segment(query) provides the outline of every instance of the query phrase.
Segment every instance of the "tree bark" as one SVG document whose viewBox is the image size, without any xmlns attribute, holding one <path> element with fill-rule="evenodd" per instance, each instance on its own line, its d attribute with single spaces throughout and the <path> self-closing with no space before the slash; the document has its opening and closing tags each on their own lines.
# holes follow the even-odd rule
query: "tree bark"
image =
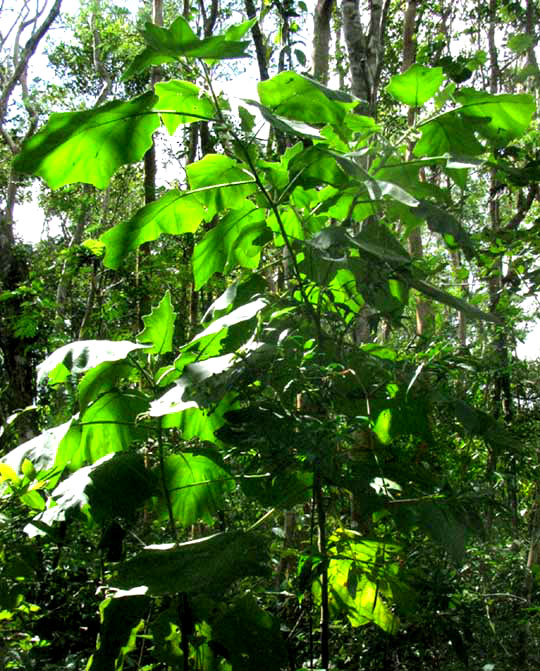
<svg viewBox="0 0 540 671">
<path fill-rule="evenodd" d="M 415 63 L 417 47 L 416 38 L 416 21 L 418 5 L 417 0 L 409 0 L 405 11 L 403 29 L 403 43 L 402 72 L 406 71 Z M 433 328 L 433 315 L 430 304 L 420 296 L 416 296 L 416 331 L 418 336 L 424 336 Z M 409 252 L 413 258 L 422 259 L 424 255 L 421 228 L 417 227 L 412 230 L 408 238 L 408 246 Z M 415 122 L 416 109 L 410 107 L 408 113 L 408 124 L 411 128 Z M 412 158 L 414 143 L 410 142 L 408 152 L 408 161 Z"/>
<path fill-rule="evenodd" d="M 325 85 L 328 83 L 329 71 L 329 59 L 330 37 L 331 29 L 330 22 L 335 0 L 318 0 L 315 10 L 314 15 L 313 52 L 313 77 Z"/>
<path fill-rule="evenodd" d="M 260 78 L 261 82 L 269 79 L 268 65 L 264 43 L 264 38 L 258 22 L 256 22 L 251 30 L 251 32 L 254 42 Z M 255 5 L 253 0 L 245 0 L 246 13 L 249 19 L 254 19 L 257 15 Z"/>
<path fill-rule="evenodd" d="M 375 116 L 379 83 L 384 57 L 384 36 L 387 18 L 391 0 L 371 0 L 369 26 L 363 26 L 358 0 L 342 0 L 341 6 L 343 21 L 344 34 L 349 56 L 352 85 L 352 93 L 363 102 L 361 112 Z"/>
</svg>

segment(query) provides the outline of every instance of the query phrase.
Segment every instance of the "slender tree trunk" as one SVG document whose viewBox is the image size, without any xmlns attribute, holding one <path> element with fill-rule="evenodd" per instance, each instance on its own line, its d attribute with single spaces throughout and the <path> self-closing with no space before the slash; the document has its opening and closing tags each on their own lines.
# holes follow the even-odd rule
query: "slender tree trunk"
<svg viewBox="0 0 540 671">
<path fill-rule="evenodd" d="M 416 41 L 416 24 L 418 4 L 418 0 L 408 0 L 404 18 L 403 31 L 403 45 L 402 72 L 406 71 L 415 63 L 417 46 Z M 416 331 L 419 336 L 425 335 L 433 328 L 433 316 L 430 304 L 420 296 L 416 296 Z M 408 238 L 408 249 L 412 257 L 416 259 L 422 259 L 424 255 L 421 228 L 417 227 L 412 230 Z M 416 109 L 410 108 L 408 112 L 408 125 L 412 127 L 415 123 Z M 408 160 L 411 159 L 414 146 L 411 141 L 408 151 Z"/>
<path fill-rule="evenodd" d="M 363 101 L 361 112 L 376 116 L 377 97 L 384 56 L 384 37 L 388 13 L 390 5 L 390 0 L 373 0 L 370 4 L 369 25 L 364 26 L 358 0 L 342 0 L 341 7 L 345 40 L 348 50 L 353 94 Z"/>
<path fill-rule="evenodd" d="M 314 17 L 313 50 L 313 77 L 326 85 L 328 83 L 329 71 L 329 54 L 331 27 L 331 14 L 336 0 L 318 0 L 315 10 Z"/>
<path fill-rule="evenodd" d="M 268 66 L 264 41 L 264 37 L 258 22 L 256 22 L 251 30 L 251 32 L 254 42 L 259 72 L 260 80 L 263 81 L 269 79 Z M 245 6 L 247 15 L 249 19 L 256 18 L 257 14 L 255 4 L 253 0 L 245 0 Z"/>
</svg>

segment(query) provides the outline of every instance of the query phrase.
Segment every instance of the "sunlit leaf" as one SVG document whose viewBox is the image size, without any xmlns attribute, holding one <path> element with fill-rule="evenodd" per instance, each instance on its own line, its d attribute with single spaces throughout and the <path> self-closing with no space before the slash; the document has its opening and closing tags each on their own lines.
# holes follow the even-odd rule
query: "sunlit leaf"
<svg viewBox="0 0 540 671">
<path fill-rule="evenodd" d="M 317 126 L 328 123 L 338 127 L 344 120 L 347 111 L 355 107 L 356 102 L 342 102 L 343 98 L 340 98 L 328 89 L 323 87 L 313 80 L 290 71 L 281 73 L 271 79 L 258 83 L 259 101 L 275 115 Z"/>
<path fill-rule="evenodd" d="M 535 111 L 535 103 L 533 97 L 528 94 L 509 94 L 493 95 L 468 88 L 465 88 L 456 93 L 456 99 L 462 106 L 459 110 L 465 117 L 486 119 L 487 121 L 477 128 L 480 133 L 498 147 L 504 146 L 512 140 L 521 136 L 528 129 Z"/>
<path fill-rule="evenodd" d="M 75 182 L 86 182 L 102 189 L 106 188 L 112 175 L 122 165 L 139 161 L 152 144 L 152 135 L 159 125 L 159 117 L 152 109 L 156 99 L 152 92 L 127 102 L 113 101 L 97 108 L 79 112 L 53 114 L 45 126 L 25 143 L 21 152 L 15 157 L 14 166 L 17 171 L 39 175 L 54 189 Z"/>
<path fill-rule="evenodd" d="M 91 340 L 77 341 L 59 348 L 37 367 L 37 381 L 38 385 L 47 379 L 50 385 L 63 384 L 71 378 L 75 378 L 105 361 L 118 361 L 126 358 L 130 352 L 147 347 L 146 346 L 127 341 Z"/>
<path fill-rule="evenodd" d="M 143 343 L 150 343 L 151 347 L 145 351 L 149 354 L 164 354 L 172 351 L 172 343 L 176 313 L 173 310 L 170 291 L 168 289 L 157 307 L 152 309 L 151 313 L 143 317 L 145 327 L 136 339 Z"/>
<path fill-rule="evenodd" d="M 187 172 L 190 185 L 192 189 L 208 189 L 198 193 L 198 198 L 203 202 L 207 209 L 207 220 L 211 219 L 216 213 L 222 213 L 227 209 L 234 209 L 241 206 L 246 196 L 256 191 L 255 178 L 248 172 L 244 166 L 228 156 L 215 154 L 207 154 L 200 160 L 187 166 Z"/>
<path fill-rule="evenodd" d="M 386 89 L 389 94 L 403 104 L 413 107 L 420 107 L 437 93 L 443 81 L 443 71 L 441 67 L 431 68 L 417 64 L 413 64 L 406 72 L 392 76 Z"/>
<path fill-rule="evenodd" d="M 162 120 L 171 136 L 181 124 L 191 123 L 202 120 L 211 120 L 214 116 L 214 107 L 211 101 L 200 93 L 200 89 L 194 83 L 177 80 L 172 80 L 158 83 L 154 86 L 157 97 L 154 108 L 159 111 Z"/>
<path fill-rule="evenodd" d="M 241 209 L 235 209 L 220 220 L 218 224 L 207 233 L 201 242 L 196 245 L 192 261 L 196 290 L 201 289 L 215 272 L 227 272 L 237 266 L 248 268 L 257 268 L 262 247 L 257 244 L 257 240 L 266 229 L 265 216 L 265 210 L 248 205 Z"/>
<path fill-rule="evenodd" d="M 181 454 L 168 456 L 165 460 L 164 469 L 164 486 L 168 493 L 174 517 L 182 526 L 188 526 L 202 520 L 211 525 L 216 512 L 224 508 L 224 494 L 234 488 L 234 482 L 229 472 L 203 454 L 196 454 L 187 452 Z M 166 519 L 168 515 L 168 507 L 164 494 L 160 500 L 159 509 L 162 518 Z"/>
<path fill-rule="evenodd" d="M 205 210 L 196 194 L 175 189 L 168 192 L 158 200 L 147 205 L 138 211 L 132 218 L 117 225 L 105 232 L 101 238 L 106 247 L 106 253 L 103 264 L 110 268 L 118 268 L 129 252 L 134 250 L 144 243 L 155 240 L 163 233 L 176 235 L 195 232 L 205 216 Z"/>
<path fill-rule="evenodd" d="M 68 467 L 73 471 L 86 464 L 92 464 L 107 454 L 124 450 L 141 434 L 136 422 L 138 415 L 148 410 L 148 403 L 145 397 L 137 392 L 120 392 L 114 390 L 104 394 L 88 407 L 77 421 L 73 421 L 69 430 L 60 443 L 56 454 L 55 465 L 60 468 Z"/>
</svg>

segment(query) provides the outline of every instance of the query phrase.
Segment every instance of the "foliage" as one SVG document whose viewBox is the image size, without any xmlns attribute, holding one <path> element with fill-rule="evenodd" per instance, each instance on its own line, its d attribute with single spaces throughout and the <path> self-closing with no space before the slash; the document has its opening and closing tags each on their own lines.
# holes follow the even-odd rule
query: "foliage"
<svg viewBox="0 0 540 671">
<path fill-rule="evenodd" d="M 409 231 L 424 226 L 483 273 L 490 248 L 460 222 L 451 203 L 456 183 L 464 194 L 476 171 L 493 170 L 527 185 L 536 179 L 529 166 L 509 165 L 503 153 L 526 135 L 536 108 L 530 94 L 497 94 L 452 84 L 444 68 L 416 65 L 391 79 L 385 91 L 401 105 L 419 109 L 419 119 L 399 141 L 372 119 L 357 114 L 357 99 L 286 70 L 259 85 L 259 100 L 245 103 L 287 141 L 281 156 L 266 156 L 243 107 L 238 122 L 215 92 L 209 67 L 218 59 L 244 57 L 250 21 L 231 27 L 221 35 L 200 39 L 181 16 L 167 29 L 147 24 L 143 34 L 146 46 L 125 75 L 187 58 L 200 58 L 204 85 L 174 79 L 128 101 L 115 100 L 88 110 L 56 114 L 25 144 L 14 165 L 18 171 L 39 175 L 54 189 L 80 181 L 105 190 L 116 172 L 144 157 L 159 126 L 172 135 L 201 122 L 216 124 L 225 154 L 208 153 L 186 166 L 187 183 L 166 191 L 89 244 L 108 271 L 121 272 L 136 253 L 140 265 L 168 255 L 169 236 L 182 236 L 193 274 L 194 291 L 209 291 L 217 275 L 225 279 L 225 289 L 207 308 L 199 332 L 178 338 L 179 306 L 167 287 L 129 338 L 76 340 L 57 349 L 38 367 L 38 382 L 52 425 L 4 456 L 0 468 L 6 529 L 17 528 L 22 541 L 8 551 L 0 614 L 9 624 L 8 668 L 23 668 L 11 645 L 19 629 L 38 632 L 36 642 L 25 634 L 19 647 L 34 662 L 57 663 L 47 652 L 54 628 L 30 599 L 39 572 L 38 554 L 49 554 L 50 574 L 85 591 L 99 586 L 99 636 L 87 669 L 156 668 L 247 671 L 260 668 L 263 647 L 269 668 L 312 668 L 315 656 L 325 662 L 330 620 L 343 641 L 343 669 L 392 662 L 375 654 L 383 635 L 396 637 L 395 651 L 419 649 L 428 630 L 462 662 L 492 663 L 481 656 L 469 623 L 493 597 L 457 587 L 458 573 L 473 585 L 479 569 L 468 554 L 485 532 L 477 510 L 492 510 L 490 454 L 513 454 L 515 439 L 497 416 L 479 407 L 480 367 L 471 354 L 447 349 L 442 338 L 406 347 L 414 291 L 435 302 L 451 325 L 455 309 L 478 323 L 476 333 L 502 325 L 505 307 L 470 301 L 447 288 L 441 268 L 414 257 L 403 244 Z M 352 630 L 374 623 L 382 633 L 369 630 L 371 659 Z M 294 544 L 288 527 L 267 528 L 267 522 L 292 515 L 298 522 Z M 392 340 L 372 337 L 385 328 L 396 332 Z M 504 457 L 510 474 L 500 475 L 510 487 L 513 458 Z M 472 370 L 470 388 L 460 386 L 460 378 Z M 436 184 L 425 181 L 429 169 L 441 177 Z M 88 560 L 80 562 L 83 547 L 91 543 Z M 69 652 L 77 659 L 81 650 L 74 643 Z M 435 111 L 429 102 L 444 94 Z M 519 578 L 506 591 L 519 592 Z"/>
</svg>

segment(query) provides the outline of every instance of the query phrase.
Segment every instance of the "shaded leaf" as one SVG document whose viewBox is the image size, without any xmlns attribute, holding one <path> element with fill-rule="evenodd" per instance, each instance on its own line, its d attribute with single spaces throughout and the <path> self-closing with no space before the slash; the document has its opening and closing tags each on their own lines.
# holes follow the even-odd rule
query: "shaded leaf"
<svg viewBox="0 0 540 671">
<path fill-rule="evenodd" d="M 166 29 L 151 23 L 146 23 L 143 34 L 147 47 L 143 52 L 136 57 L 122 78 L 126 79 L 149 67 L 177 61 L 182 57 L 209 59 L 223 59 L 244 57 L 248 55 L 247 50 L 249 42 L 238 41 L 251 27 L 255 21 L 247 21 L 231 28 L 224 34 L 200 40 L 184 18 L 180 16 Z"/>
<path fill-rule="evenodd" d="M 135 636 L 147 613 L 150 605 L 150 599 L 144 596 L 130 596 L 125 598 L 105 599 L 100 605 L 100 633 L 95 651 L 88 662 L 87 671 L 122 671 L 125 655 L 136 646 Z"/>
<path fill-rule="evenodd" d="M 217 597 L 224 592 L 237 580 L 249 576 L 267 576 L 269 571 L 267 564 L 267 553 L 264 542 L 257 534 L 236 531 L 218 534 L 177 545 L 157 546 L 150 546 L 146 548 L 134 558 L 121 564 L 110 582 L 113 586 L 126 590 L 145 586 L 147 594 L 156 596 L 181 592 L 190 594 L 207 593 Z"/>
<path fill-rule="evenodd" d="M 425 295 L 433 299 L 463 312 L 473 319 L 478 319 L 495 323 L 501 323 L 501 319 L 496 315 L 485 312 L 457 297 L 447 293 L 424 281 L 411 276 L 403 279 L 411 286 L 421 292 Z"/>
<path fill-rule="evenodd" d="M 237 600 L 223 611 L 216 620 L 212 620 L 212 641 L 223 647 L 226 651 L 224 655 L 235 671 L 261 671 L 261 651 L 264 651 L 264 664 L 267 669 L 278 669 L 285 668 L 287 661 L 287 653 L 284 639 L 281 633 L 279 621 L 267 612 L 261 609 L 252 595 L 246 594 Z"/>
<path fill-rule="evenodd" d="M 471 239 L 467 232 L 461 225 L 455 217 L 448 212 L 427 201 L 421 201 L 420 205 L 415 212 L 417 216 L 425 218 L 431 231 L 436 232 L 442 235 L 447 243 L 452 249 L 458 246 L 462 249 L 467 259 L 470 260 L 475 257 L 475 249 Z"/>
</svg>

